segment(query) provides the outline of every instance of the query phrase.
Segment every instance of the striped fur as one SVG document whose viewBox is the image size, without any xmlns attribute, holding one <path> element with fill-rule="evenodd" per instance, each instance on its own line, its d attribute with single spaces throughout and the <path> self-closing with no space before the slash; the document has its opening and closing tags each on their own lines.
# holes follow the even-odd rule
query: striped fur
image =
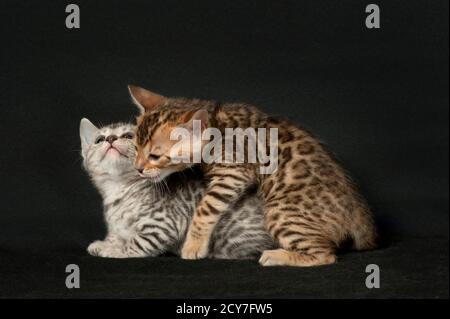
<svg viewBox="0 0 450 319">
<path fill-rule="evenodd" d="M 196 206 L 205 191 L 205 183 L 200 172 L 192 171 L 173 175 L 162 183 L 156 184 L 149 180 L 139 177 L 133 166 L 135 151 L 132 139 L 120 137 L 135 130 L 131 124 L 114 124 L 98 129 L 84 118 L 80 126 L 82 145 L 83 164 L 103 198 L 104 216 L 107 225 L 108 233 L 104 240 L 91 243 L 87 251 L 94 256 L 118 258 L 156 256 L 166 252 L 170 252 L 179 255 Z M 255 191 L 250 191 L 238 201 L 221 218 L 212 236 L 207 256 L 214 258 L 237 259 L 258 258 L 263 250 L 273 247 L 274 243 L 264 228 L 264 223 L 261 202 Z M 111 146 L 107 140 L 95 144 L 96 138 L 101 137 L 115 136 L 119 137 L 113 144 L 121 150 L 123 156 L 111 151 L 105 155 L 105 150 Z"/>
</svg>

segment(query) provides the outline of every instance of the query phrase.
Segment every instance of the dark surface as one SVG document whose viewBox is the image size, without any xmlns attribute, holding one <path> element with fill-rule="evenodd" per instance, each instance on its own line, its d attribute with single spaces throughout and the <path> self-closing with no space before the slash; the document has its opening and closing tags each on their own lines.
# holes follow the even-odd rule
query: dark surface
<svg viewBox="0 0 450 319">
<path fill-rule="evenodd" d="M 122 296 L 159 296 L 186 296 L 213 290 L 210 284 L 227 296 L 255 293 L 267 296 L 384 296 L 448 296 L 448 287 L 437 279 L 448 276 L 449 185 L 448 160 L 449 131 L 448 127 L 448 1 L 376 1 L 381 9 L 381 30 L 369 30 L 364 27 L 366 1 L 146 1 L 75 1 L 81 7 L 81 30 L 67 30 L 64 25 L 66 1 L 0 1 L 0 31 L 2 46 L 0 53 L 0 135 L 3 139 L 0 154 L 0 236 L 1 296 L 69 296 L 60 284 L 61 266 L 70 259 L 80 263 L 87 278 L 82 290 L 70 293 L 86 296 L 109 296 L 108 285 L 120 284 L 122 288 L 112 289 Z M 127 83 L 135 83 L 169 96 L 185 96 L 254 103 L 270 113 L 286 116 L 308 128 L 324 141 L 351 173 L 372 206 L 385 241 L 396 237 L 398 244 L 376 252 L 346 255 L 339 265 L 315 270 L 262 269 L 251 263 L 204 261 L 190 263 L 171 258 L 140 261 L 114 261 L 93 259 L 82 254 L 89 242 L 104 235 L 100 198 L 81 169 L 78 131 L 79 119 L 87 117 L 96 123 L 133 120 L 136 110 L 130 103 L 126 87 Z M 386 276 L 381 290 L 374 292 L 362 288 L 363 265 L 371 263 L 373 258 L 382 263 Z M 154 286 L 147 284 L 156 278 Z M 114 282 L 106 281 L 108 275 Z"/>
<path fill-rule="evenodd" d="M 216 260 L 186 261 L 173 257 L 115 260 L 92 257 L 78 251 L 60 253 L 34 254 L 23 256 L 7 253 L 0 254 L 0 270 L 2 275 L 0 279 L 0 297 L 53 298 L 68 298 L 72 297 L 93 298 L 204 298 L 449 298 L 448 247 L 448 240 L 415 238 L 404 242 L 394 243 L 388 248 L 370 252 L 345 254 L 336 265 L 311 268 L 277 267 L 259 267 L 255 261 L 230 261 Z M 377 289 L 368 289 L 365 285 L 366 276 L 365 269 L 368 262 L 379 265 L 381 272 L 381 287 Z M 80 267 L 80 289 L 67 289 L 65 285 L 66 265 L 75 263 Z"/>
</svg>

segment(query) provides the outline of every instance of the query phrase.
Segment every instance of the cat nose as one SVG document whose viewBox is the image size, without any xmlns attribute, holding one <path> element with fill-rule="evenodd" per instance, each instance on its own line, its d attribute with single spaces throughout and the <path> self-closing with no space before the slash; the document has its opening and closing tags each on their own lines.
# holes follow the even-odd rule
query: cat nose
<svg viewBox="0 0 450 319">
<path fill-rule="evenodd" d="M 106 141 L 110 143 L 111 144 L 116 140 L 119 138 L 115 135 L 109 135 L 106 139 Z"/>
<path fill-rule="evenodd" d="M 144 165 L 142 163 L 136 162 L 135 162 L 134 166 L 137 171 L 142 174 L 144 170 Z"/>
</svg>

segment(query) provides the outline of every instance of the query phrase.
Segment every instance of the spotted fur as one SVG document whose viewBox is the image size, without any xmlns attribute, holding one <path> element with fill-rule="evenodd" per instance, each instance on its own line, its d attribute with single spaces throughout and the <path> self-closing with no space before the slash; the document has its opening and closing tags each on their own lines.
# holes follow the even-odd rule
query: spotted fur
<svg viewBox="0 0 450 319">
<path fill-rule="evenodd" d="M 211 235 L 220 217 L 240 196 L 246 189 L 256 184 L 264 203 L 265 227 L 280 248 L 264 251 L 259 263 L 266 266 L 277 265 L 310 266 L 334 263 L 336 259 L 336 250 L 351 238 L 353 247 L 358 250 L 375 248 L 376 230 L 369 207 L 345 172 L 321 144 L 306 130 L 285 120 L 279 120 L 264 113 L 252 106 L 236 103 L 219 104 L 211 101 L 204 101 L 193 99 L 166 98 L 141 88 L 130 86 L 130 90 L 133 100 L 140 108 L 142 113 L 139 118 L 136 138 L 138 153 L 135 165 L 142 170 L 143 174 L 152 174 L 153 178 L 163 178 L 177 171 L 182 171 L 193 164 L 173 165 L 170 160 L 164 159 L 171 144 L 169 134 L 173 128 L 186 125 L 196 119 L 201 119 L 204 127 L 217 127 L 224 135 L 224 128 L 277 128 L 279 136 L 278 152 L 279 156 L 278 170 L 274 174 L 262 175 L 258 173 L 259 164 L 244 163 L 240 164 L 203 163 L 202 167 L 208 181 L 206 192 L 197 206 L 182 252 L 182 258 L 193 259 L 205 257 Z M 160 156 L 154 157 L 155 151 Z"/>
</svg>

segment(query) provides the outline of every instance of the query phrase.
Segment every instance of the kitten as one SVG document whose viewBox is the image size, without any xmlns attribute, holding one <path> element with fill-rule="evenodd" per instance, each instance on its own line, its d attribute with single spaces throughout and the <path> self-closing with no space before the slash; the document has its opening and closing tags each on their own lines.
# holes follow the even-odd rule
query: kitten
<svg viewBox="0 0 450 319">
<path fill-rule="evenodd" d="M 248 187 L 256 183 L 264 203 L 265 226 L 280 248 L 265 251 L 260 259 L 260 263 L 265 266 L 277 265 L 310 266 L 335 263 L 336 259 L 335 250 L 350 238 L 356 250 L 375 248 L 376 231 L 370 210 L 344 171 L 316 139 L 306 131 L 286 121 L 274 119 L 252 106 L 231 103 L 221 105 L 214 102 L 195 99 L 167 98 L 135 86 L 129 86 L 132 99 L 141 111 L 136 132 L 137 154 L 135 165 L 142 175 L 160 180 L 173 173 L 191 167 L 192 163 L 176 163 L 171 159 L 172 149 L 177 141 L 169 138 L 174 129 L 181 127 L 192 131 L 196 120 L 201 120 L 202 129 L 216 127 L 224 137 L 225 128 L 278 128 L 278 169 L 272 174 L 259 174 L 260 163 L 201 163 L 208 182 L 207 189 L 197 207 L 181 254 L 184 259 L 205 258 L 211 235 L 220 216 L 233 204 Z M 194 157 L 194 148 L 190 147 L 189 157 Z"/>
<path fill-rule="evenodd" d="M 88 246 L 88 253 L 96 256 L 118 258 L 156 256 L 165 252 L 179 253 L 198 200 L 202 197 L 205 187 L 202 176 L 192 172 L 176 175 L 167 180 L 165 184 L 156 184 L 149 180 L 141 178 L 133 166 L 135 155 L 135 147 L 132 140 L 134 128 L 131 124 L 112 124 L 99 129 L 86 119 L 82 119 L 80 125 L 83 164 L 103 198 L 104 216 L 107 226 L 107 237 L 102 241 L 95 241 Z M 213 234 L 209 248 L 208 257 L 234 259 L 257 258 L 263 250 L 275 246 L 264 227 L 261 202 L 254 192 L 249 192 L 238 202 L 220 220 Z"/>
</svg>

